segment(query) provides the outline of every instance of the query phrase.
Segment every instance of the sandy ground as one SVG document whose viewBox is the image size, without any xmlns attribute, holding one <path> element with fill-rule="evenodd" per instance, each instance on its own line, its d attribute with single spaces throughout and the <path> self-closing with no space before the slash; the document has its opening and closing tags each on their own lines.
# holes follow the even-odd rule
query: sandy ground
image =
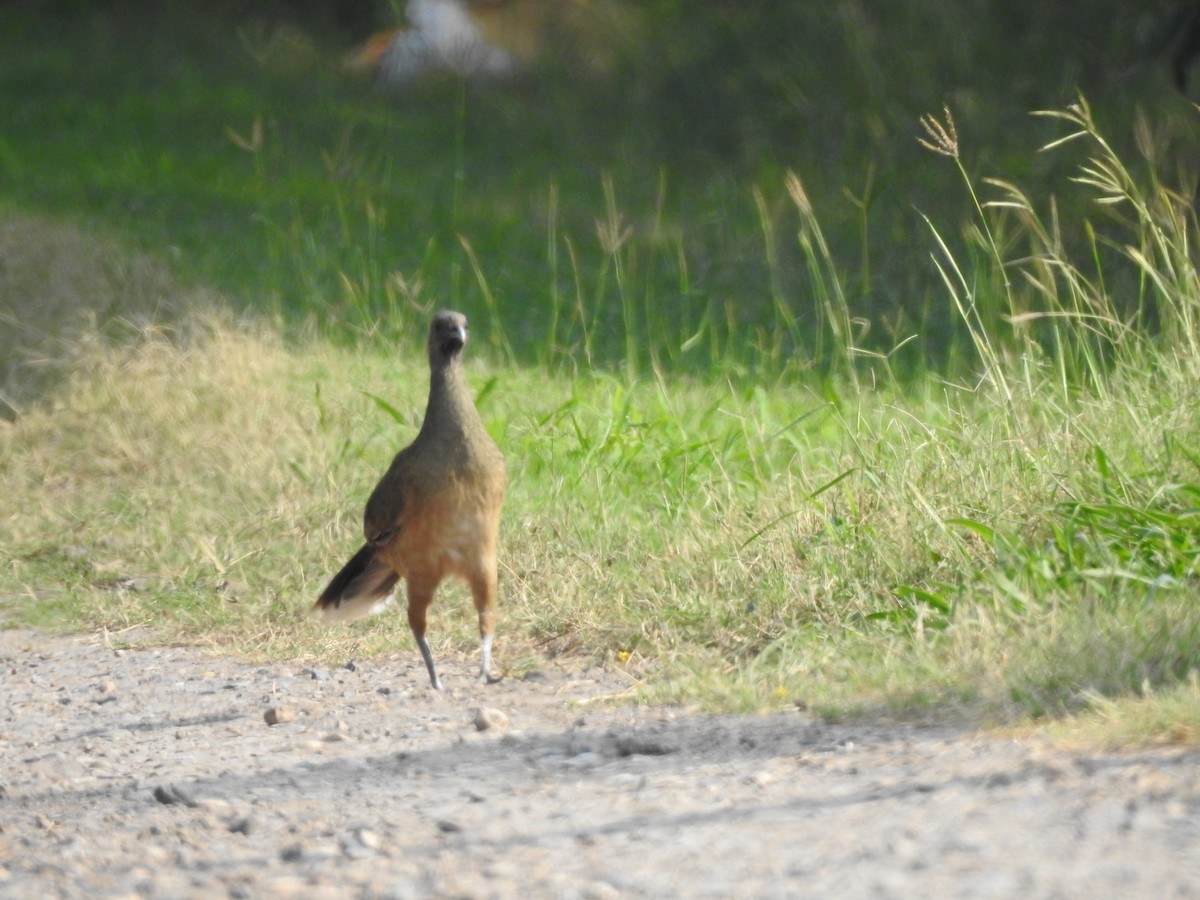
<svg viewBox="0 0 1200 900">
<path fill-rule="evenodd" d="M 326 669 L 212 658 L 190 648 L 114 650 L 96 636 L 58 638 L 6 630 L 0 640 L 0 897 L 1028 897 L 1200 898 L 1200 752 L 1168 749 L 1119 754 L 1067 751 L 1050 745 L 903 725 L 825 725 L 798 714 L 741 718 L 697 716 L 666 709 L 620 707 L 604 701 L 629 687 L 618 673 L 546 667 L 528 678 L 482 687 L 472 684 L 473 659 L 443 660 L 444 695 L 430 691 L 416 655 Z M 507 718 L 482 731 L 474 724 L 481 707 Z"/>
</svg>

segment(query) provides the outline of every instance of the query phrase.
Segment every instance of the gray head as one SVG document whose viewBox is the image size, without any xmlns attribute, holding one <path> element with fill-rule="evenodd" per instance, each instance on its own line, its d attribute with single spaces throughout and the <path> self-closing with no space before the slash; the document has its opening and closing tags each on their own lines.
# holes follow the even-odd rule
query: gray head
<svg viewBox="0 0 1200 900">
<path fill-rule="evenodd" d="M 428 340 L 428 347 L 431 362 L 439 361 L 446 362 L 457 358 L 461 353 L 466 343 L 468 334 L 468 325 L 466 316 L 455 311 L 443 310 L 436 314 L 431 323 Z"/>
</svg>

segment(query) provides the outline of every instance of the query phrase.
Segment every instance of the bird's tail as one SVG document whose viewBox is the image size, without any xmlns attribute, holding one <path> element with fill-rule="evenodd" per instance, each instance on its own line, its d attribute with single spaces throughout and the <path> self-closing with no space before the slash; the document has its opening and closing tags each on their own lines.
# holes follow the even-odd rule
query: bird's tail
<svg viewBox="0 0 1200 900">
<path fill-rule="evenodd" d="M 400 577 L 390 568 L 376 558 L 376 547 L 366 543 L 342 568 L 334 577 L 312 607 L 328 622 L 354 619 L 377 611 L 384 606 Z"/>
</svg>

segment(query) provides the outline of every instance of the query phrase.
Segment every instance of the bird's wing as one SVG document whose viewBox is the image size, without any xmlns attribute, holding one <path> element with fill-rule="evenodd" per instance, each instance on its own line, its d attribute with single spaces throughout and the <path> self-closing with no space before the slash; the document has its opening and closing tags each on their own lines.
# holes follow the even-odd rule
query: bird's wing
<svg viewBox="0 0 1200 900">
<path fill-rule="evenodd" d="M 393 539 L 403 526 L 405 512 L 412 505 L 409 498 L 411 479 L 403 452 L 394 461 L 391 467 L 373 491 L 367 502 L 364 514 L 364 532 L 367 542 L 376 547 L 383 546 Z"/>
</svg>

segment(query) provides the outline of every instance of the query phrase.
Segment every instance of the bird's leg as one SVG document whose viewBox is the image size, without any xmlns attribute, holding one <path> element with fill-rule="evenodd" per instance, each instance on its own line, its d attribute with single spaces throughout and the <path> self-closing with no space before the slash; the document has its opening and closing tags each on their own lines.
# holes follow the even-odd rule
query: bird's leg
<svg viewBox="0 0 1200 900">
<path fill-rule="evenodd" d="M 493 684 L 502 680 L 491 675 L 491 656 L 496 617 L 495 608 L 495 599 L 497 591 L 497 578 L 494 571 L 486 570 L 468 579 L 472 591 L 474 602 L 478 612 L 481 641 L 481 664 L 478 684 Z"/>
<path fill-rule="evenodd" d="M 491 684 L 498 683 L 501 679 L 490 674 L 491 664 L 491 651 L 494 634 L 487 634 L 482 637 L 481 644 L 481 667 L 478 682 L 481 684 Z"/>
<path fill-rule="evenodd" d="M 434 662 L 429 644 L 424 636 L 419 636 L 416 641 L 428 671 L 433 689 L 440 691 L 444 690 L 440 681 L 436 673 Z"/>
<path fill-rule="evenodd" d="M 416 584 L 410 578 L 408 586 L 408 618 L 410 626 L 428 672 L 434 690 L 442 691 L 442 685 L 437 675 L 431 650 L 425 637 L 426 623 L 426 612 L 433 598 L 434 588 L 428 585 Z"/>
</svg>

